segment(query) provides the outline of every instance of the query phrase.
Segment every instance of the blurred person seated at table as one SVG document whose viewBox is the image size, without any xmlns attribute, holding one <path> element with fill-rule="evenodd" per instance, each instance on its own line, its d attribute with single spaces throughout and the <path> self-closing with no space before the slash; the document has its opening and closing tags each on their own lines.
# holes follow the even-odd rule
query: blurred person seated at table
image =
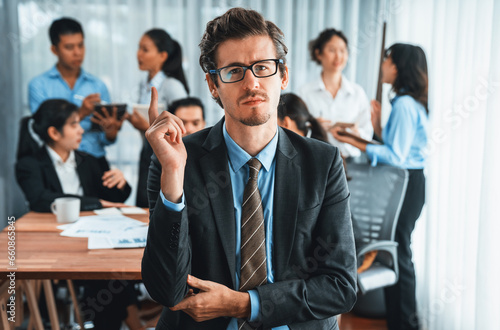
<svg viewBox="0 0 500 330">
<path fill-rule="evenodd" d="M 328 139 L 327 134 L 319 122 L 310 114 L 306 105 L 300 97 L 292 93 L 286 93 L 281 95 L 280 102 L 278 106 L 278 124 L 282 127 L 290 130 L 300 135 L 316 139 L 328 143 Z M 373 262 L 377 254 L 377 251 L 372 251 L 358 258 L 358 274 L 368 269 Z M 355 243 L 357 249 L 362 246 L 362 234 L 357 222 L 352 220 Z M 347 165 L 344 159 L 343 162 L 347 180 L 351 180 L 347 174 Z"/>
<path fill-rule="evenodd" d="M 109 113 L 103 109 L 103 115 L 94 114 L 94 108 L 96 104 L 110 102 L 109 92 L 104 83 L 98 78 L 82 69 L 82 65 L 85 56 L 84 33 L 80 23 L 70 18 L 61 18 L 53 22 L 50 27 L 49 32 L 52 53 L 57 56 L 57 63 L 49 70 L 31 80 L 28 87 L 29 102 L 31 113 L 35 113 L 46 99 L 64 99 L 78 106 L 78 114 L 81 126 L 84 131 L 79 149 L 99 159 L 103 166 L 106 161 L 104 147 L 114 143 L 124 119 L 118 120 L 116 113 Z M 101 130 L 92 129 L 92 123 L 100 124 Z"/>
<path fill-rule="evenodd" d="M 186 131 L 183 137 L 187 136 L 191 134 L 199 131 L 204 128 L 206 124 L 205 120 L 205 116 L 204 107 L 200 99 L 193 97 L 188 97 L 186 98 L 180 99 L 170 104 L 168 108 L 168 111 L 173 114 L 177 117 L 183 121 L 184 127 Z"/>
<path fill-rule="evenodd" d="M 362 87 L 355 83 L 348 80 L 342 73 L 347 64 L 349 55 L 347 38 L 342 31 L 330 28 L 321 32 L 318 37 L 309 43 L 311 59 L 322 67 L 321 76 L 299 88 L 298 94 L 304 101 L 312 115 L 318 119 L 328 133 L 329 142 L 339 148 L 343 158 L 356 157 L 361 154 L 359 150 L 347 144 L 342 143 L 333 136 L 332 129 L 338 125 L 348 124 L 350 131 L 368 140 L 372 140 L 373 132 L 370 116 L 370 103 Z"/>
<path fill-rule="evenodd" d="M 317 119 L 312 116 L 303 100 L 295 94 L 291 93 L 286 93 L 281 95 L 280 101 L 278 107 L 278 122 L 279 126 L 290 130 L 300 135 L 316 139 L 324 142 L 328 142 L 328 138 L 327 134 Z"/>
<path fill-rule="evenodd" d="M 311 115 L 305 102 L 298 96 L 292 93 L 286 93 L 281 95 L 278 107 L 278 122 L 279 126 L 290 130 L 300 135 L 316 139 L 324 142 L 329 143 L 328 135 L 319 121 Z M 347 174 L 347 165 L 344 158 L 342 158 L 345 173 L 348 181 L 350 178 Z"/>
<path fill-rule="evenodd" d="M 142 36 L 139 42 L 139 46 L 137 52 L 137 58 L 139 69 L 148 73 L 144 80 L 140 82 L 139 89 L 139 98 L 138 100 L 140 104 L 149 104 L 151 97 L 151 88 L 155 86 L 159 95 L 159 103 L 164 105 L 165 107 L 176 100 L 187 97 L 189 93 L 189 89 L 182 66 L 182 49 L 179 43 L 175 40 L 163 29 L 151 29 Z M 139 165 L 139 176 L 136 201 L 136 206 L 141 207 L 148 207 L 147 190 L 147 186 L 148 170 L 153 152 L 148 142 L 144 137 L 144 133 L 149 127 L 149 120 L 145 118 L 135 109 L 133 113 L 126 117 L 134 127 L 141 132 L 143 142 L 143 146 L 141 151 Z"/>
<path fill-rule="evenodd" d="M 81 126 L 77 106 L 65 100 L 59 99 L 50 99 L 42 103 L 33 116 L 22 119 L 16 169 L 17 180 L 29 202 L 31 211 L 50 212 L 50 205 L 57 197 L 78 197 L 81 201 L 81 212 L 105 207 L 122 207 L 131 190 L 122 173 L 117 169 L 110 170 L 107 166 L 103 168 L 101 163 L 95 157 L 77 150 L 82 138 L 83 130 Z M 133 284 L 126 281 L 119 281 L 122 289 L 116 292 L 113 301 L 105 306 L 88 313 L 95 329 L 120 329 L 122 321 L 126 322 L 130 329 L 143 329 L 138 316 L 137 297 Z M 78 284 L 85 286 L 84 302 L 94 299 L 102 289 L 116 286 L 115 281 L 101 280 L 103 281 L 79 281 Z M 44 145 L 40 148 L 32 133 L 43 141 Z"/>
<path fill-rule="evenodd" d="M 84 152 L 77 150 L 82 140 L 83 129 L 80 125 L 80 119 L 77 106 L 65 100 L 59 99 L 51 99 L 42 103 L 39 108 L 32 116 L 22 119 L 16 169 L 17 180 L 27 199 L 31 210 L 39 212 L 50 212 L 50 205 L 58 197 L 78 197 L 81 201 L 81 211 L 97 209 L 104 207 L 119 207 L 129 196 L 131 189 L 120 170 L 116 169 L 110 170 L 105 162 L 106 167 L 94 157 Z M 33 132 L 44 142 L 42 147 L 33 139 Z"/>
</svg>

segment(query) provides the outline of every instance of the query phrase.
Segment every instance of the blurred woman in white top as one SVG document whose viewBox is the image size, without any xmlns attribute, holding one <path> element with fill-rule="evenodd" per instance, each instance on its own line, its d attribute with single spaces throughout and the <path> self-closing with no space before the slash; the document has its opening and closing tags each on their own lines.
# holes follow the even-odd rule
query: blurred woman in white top
<svg viewBox="0 0 500 330">
<path fill-rule="evenodd" d="M 137 55 L 138 64 L 140 70 L 149 72 L 146 79 L 140 82 L 139 104 L 149 104 L 151 99 L 151 88 L 155 87 L 158 92 L 159 104 L 163 104 L 165 109 L 174 101 L 187 97 L 189 93 L 189 89 L 182 66 L 182 50 L 180 44 L 175 40 L 163 29 L 151 29 L 144 34 L 140 40 Z M 139 167 L 139 176 L 136 202 L 136 206 L 145 208 L 148 207 L 147 190 L 147 180 L 150 161 L 153 151 L 149 144 L 143 135 L 143 147 L 141 151 Z M 128 118 L 127 118 L 135 128 L 139 130 L 143 134 L 149 126 L 149 121 L 135 110 Z"/>
<path fill-rule="evenodd" d="M 355 125 L 347 130 L 371 141 L 373 134 L 373 129 L 371 123 L 371 112 L 370 103 L 362 87 L 355 83 L 348 80 L 342 73 L 348 61 L 348 40 L 341 31 L 332 28 L 325 30 L 315 39 L 309 43 L 311 59 L 322 66 L 321 76 L 301 87 L 298 94 L 305 102 L 312 115 L 318 118 L 328 133 L 329 142 L 338 147 L 344 157 L 356 157 L 360 155 L 360 151 L 350 145 L 342 143 L 335 139 L 332 134 L 332 127 L 336 124 L 348 123 Z"/>
</svg>

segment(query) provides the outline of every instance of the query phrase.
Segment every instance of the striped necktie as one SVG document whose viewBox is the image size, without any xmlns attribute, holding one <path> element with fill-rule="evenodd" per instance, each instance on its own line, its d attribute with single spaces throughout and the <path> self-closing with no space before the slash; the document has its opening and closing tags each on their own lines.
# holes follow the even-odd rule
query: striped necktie
<svg viewBox="0 0 500 330">
<path fill-rule="evenodd" d="M 248 161 L 249 169 L 249 178 L 244 190 L 243 198 L 241 222 L 241 256 L 240 291 L 248 291 L 267 282 L 267 272 L 264 221 L 262 202 L 257 181 L 259 171 L 262 165 L 255 157 Z M 255 329 L 243 320 L 239 320 L 239 329 Z"/>
</svg>

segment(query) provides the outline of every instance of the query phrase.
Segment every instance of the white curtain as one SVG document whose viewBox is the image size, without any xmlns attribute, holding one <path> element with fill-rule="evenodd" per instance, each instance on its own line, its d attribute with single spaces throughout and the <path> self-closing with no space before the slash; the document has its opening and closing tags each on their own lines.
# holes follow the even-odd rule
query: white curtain
<svg viewBox="0 0 500 330">
<path fill-rule="evenodd" d="M 0 116 L 2 119 L 0 122 L 0 140 L 2 144 L 0 148 L 0 228 L 6 227 L 8 220 L 19 217 L 28 211 L 21 189 L 17 186 L 15 177 L 14 166 L 16 159 L 16 153 L 18 137 L 18 128 L 20 120 L 22 116 L 21 73 L 21 61 L 19 57 L 20 47 L 18 40 L 19 34 L 17 8 L 16 4 L 12 2 L 4 2 L 0 0 L 0 45 L 0 63 L 2 63 L 0 71 Z"/>
<path fill-rule="evenodd" d="M 291 79 L 288 91 L 296 91 L 300 86 L 318 75 L 320 68 L 309 59 L 307 43 L 326 27 L 341 28 L 349 38 L 350 58 L 345 74 L 364 88 L 371 99 L 375 95 L 383 18 L 388 20 L 387 46 L 395 42 L 406 42 L 421 45 L 426 52 L 429 64 L 429 88 L 432 131 L 430 136 L 429 163 L 427 170 L 427 204 L 415 230 L 413 247 L 417 276 L 418 301 L 422 323 L 426 329 L 487 329 L 496 324 L 495 315 L 500 310 L 499 263 L 495 258 L 499 249 L 500 225 L 497 203 L 500 193 L 499 131 L 495 129 L 500 123 L 500 2 L 492 0 L 444 0 L 440 1 L 380 0 L 319 0 L 315 1 L 229 0 L 183 0 L 31 1 L 21 0 L 18 7 L 21 49 L 23 92 L 32 77 L 48 69 L 56 60 L 49 50 L 48 28 L 52 20 L 64 15 L 78 19 L 84 26 L 87 51 L 84 68 L 103 79 L 110 90 L 113 101 L 134 103 L 137 99 L 137 85 L 146 74 L 138 70 L 135 55 L 138 41 L 144 32 L 153 27 L 165 28 L 183 47 L 185 68 L 192 95 L 200 97 L 207 107 L 208 124 L 214 124 L 223 113 L 211 99 L 198 63 L 198 44 L 206 23 L 232 6 L 241 6 L 257 10 L 276 23 L 285 33 Z M 136 183 L 140 141 L 138 133 L 127 124 L 120 133 L 118 143 L 107 150 L 108 158 L 124 172 L 133 187 Z"/>
<path fill-rule="evenodd" d="M 498 198 L 500 194 L 500 166 L 499 147 L 500 135 L 497 127 L 500 122 L 500 1 L 453 0 L 449 1 L 400 1 L 398 13 L 389 25 L 389 43 L 401 41 L 421 44 L 426 51 L 429 64 L 429 84 L 431 129 L 428 150 L 426 212 L 419 221 L 413 237 L 414 260 L 416 265 L 418 302 L 421 320 L 425 329 L 490 329 L 498 327 L 497 314 L 500 308 L 499 264 L 496 259 L 500 234 L 500 225 L 498 213 Z"/>
</svg>

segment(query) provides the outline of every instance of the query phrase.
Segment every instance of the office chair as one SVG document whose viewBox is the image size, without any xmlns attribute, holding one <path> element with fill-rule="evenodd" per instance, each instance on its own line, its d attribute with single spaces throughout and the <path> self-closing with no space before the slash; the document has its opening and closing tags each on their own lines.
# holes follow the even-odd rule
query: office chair
<svg viewBox="0 0 500 330">
<path fill-rule="evenodd" d="M 348 183 L 351 195 L 350 205 L 355 232 L 357 256 L 361 261 L 366 254 L 372 251 L 376 251 L 376 257 L 371 265 L 364 271 L 358 274 L 358 293 L 363 295 L 370 291 L 395 284 L 398 279 L 397 244 L 394 240 L 397 221 L 404 198 L 408 180 L 408 174 L 407 170 L 385 165 L 378 165 L 374 167 L 367 163 L 359 164 L 350 162 L 347 167 L 348 173 L 351 179 Z"/>
</svg>

